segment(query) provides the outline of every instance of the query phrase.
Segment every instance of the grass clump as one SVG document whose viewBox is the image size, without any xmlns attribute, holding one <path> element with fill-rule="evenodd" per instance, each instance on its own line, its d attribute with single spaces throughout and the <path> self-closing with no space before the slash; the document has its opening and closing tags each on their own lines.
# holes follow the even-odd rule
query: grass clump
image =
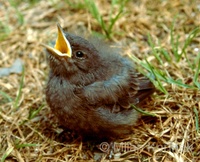
<svg viewBox="0 0 200 162">
<path fill-rule="evenodd" d="M 108 14 L 108 21 L 106 21 L 105 22 L 104 17 L 101 13 L 98 7 L 97 6 L 95 1 L 85 0 L 85 4 L 88 8 L 89 11 L 92 15 L 95 18 L 108 39 L 111 39 L 114 33 L 113 28 L 118 19 L 125 13 L 124 9 L 126 4 L 128 1 L 129 0 L 122 0 L 124 1 L 116 0 L 111 0 L 110 5 L 109 11 Z M 115 9 L 117 6 L 117 12 L 115 13 L 116 10 Z"/>
<path fill-rule="evenodd" d="M 166 89 L 163 85 L 163 81 L 164 82 L 168 84 L 176 85 L 178 87 L 194 89 L 200 89 L 199 72 L 200 74 L 200 52 L 196 54 L 197 55 L 190 57 L 192 56 L 188 53 L 187 55 L 187 49 L 192 42 L 200 33 L 200 28 L 198 27 L 197 27 L 188 34 L 188 36 L 184 42 L 180 42 L 178 38 L 180 37 L 174 35 L 172 30 L 170 33 L 171 33 L 171 37 L 170 41 L 172 49 L 171 48 L 171 53 L 168 51 L 163 47 L 154 43 L 151 36 L 149 34 L 148 37 L 148 42 L 152 50 L 152 54 L 157 62 L 157 67 L 153 66 L 146 58 L 144 61 L 140 60 L 134 56 L 131 56 L 133 60 L 137 63 L 138 63 L 153 75 L 147 75 L 154 83 L 157 89 L 158 89 L 163 92 L 163 93 L 168 94 L 167 90 Z M 185 83 L 181 78 L 174 78 L 169 72 L 166 68 L 165 65 L 166 64 L 170 66 L 170 64 L 174 64 L 181 63 L 181 61 L 183 61 L 187 63 L 187 67 L 193 74 L 192 83 L 190 84 Z M 183 47 L 181 47 L 181 44 L 183 44 Z M 143 70 L 142 73 L 146 73 Z M 173 30 L 173 28 L 170 29 Z"/>
</svg>

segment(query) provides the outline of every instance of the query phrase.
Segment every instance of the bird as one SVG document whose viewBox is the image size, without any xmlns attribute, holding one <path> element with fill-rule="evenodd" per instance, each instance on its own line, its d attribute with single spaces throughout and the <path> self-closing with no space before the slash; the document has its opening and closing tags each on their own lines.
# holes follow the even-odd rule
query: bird
<svg viewBox="0 0 200 162">
<path fill-rule="evenodd" d="M 54 47 L 44 44 L 45 49 L 49 66 L 49 76 L 45 91 L 47 104 L 62 126 L 67 130 L 73 131 L 82 137 L 88 139 L 113 139 L 126 137 L 132 133 L 132 129 L 138 120 L 140 116 L 137 111 L 130 105 L 137 105 L 154 92 L 155 88 L 152 82 L 147 78 L 138 72 L 134 63 L 128 56 L 123 56 L 118 49 L 110 47 L 109 45 L 100 41 L 90 41 L 84 38 L 67 32 L 57 23 L 58 35 Z"/>
</svg>

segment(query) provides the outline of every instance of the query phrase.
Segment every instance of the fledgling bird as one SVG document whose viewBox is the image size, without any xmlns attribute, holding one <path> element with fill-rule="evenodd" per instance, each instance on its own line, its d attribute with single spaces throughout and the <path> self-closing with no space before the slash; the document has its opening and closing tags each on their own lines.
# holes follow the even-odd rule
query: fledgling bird
<svg viewBox="0 0 200 162">
<path fill-rule="evenodd" d="M 46 49 L 50 68 L 49 78 L 46 89 L 46 100 L 52 111 L 58 118 L 60 122 L 65 128 L 73 131 L 85 138 L 110 139 L 123 137 L 131 133 L 132 127 L 136 122 L 138 118 L 138 114 L 131 106 L 131 104 L 138 105 L 141 101 L 154 92 L 154 86 L 147 78 L 138 73 L 135 69 L 134 63 L 128 57 L 124 57 L 114 50 L 101 44 L 95 46 L 84 38 L 64 32 L 60 25 L 58 23 L 58 36 L 54 47 L 44 45 Z"/>
</svg>

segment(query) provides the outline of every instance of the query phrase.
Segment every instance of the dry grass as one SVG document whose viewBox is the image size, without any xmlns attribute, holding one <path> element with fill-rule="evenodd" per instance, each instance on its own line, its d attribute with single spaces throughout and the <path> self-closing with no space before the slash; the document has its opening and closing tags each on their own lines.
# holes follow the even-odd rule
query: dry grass
<svg viewBox="0 0 200 162">
<path fill-rule="evenodd" d="M 89 144 L 76 140 L 68 142 L 62 142 L 58 135 L 61 131 L 57 122 L 45 102 L 44 89 L 46 81 L 48 70 L 43 49 L 40 45 L 41 42 L 48 43 L 56 38 L 56 23 L 59 22 L 66 30 L 78 32 L 83 31 L 86 33 L 96 32 L 103 33 L 101 27 L 84 6 L 82 1 L 78 0 L 72 2 L 73 6 L 59 0 L 55 1 L 31 1 L 36 3 L 21 2 L 18 6 L 11 3 L 12 1 L 0 2 L 0 67 L 10 67 L 14 61 L 19 57 L 24 63 L 24 75 L 14 74 L 0 78 L 0 153 L 1 161 L 70 161 L 94 161 L 101 154 Z M 135 133 L 130 136 L 130 138 L 122 141 L 116 141 L 115 146 L 119 145 L 120 151 L 113 153 L 116 161 L 161 161 L 165 162 L 174 161 L 200 161 L 200 131 L 198 126 L 200 119 L 200 93 L 199 89 L 178 87 L 180 86 L 162 82 L 167 91 L 168 95 L 158 92 L 153 95 L 143 107 L 142 109 L 155 114 L 157 117 L 143 116 L 137 126 L 133 128 Z M 178 61 L 173 60 L 173 49 L 170 39 L 171 27 L 174 21 L 174 35 L 179 36 L 179 41 L 178 50 L 182 49 L 185 41 L 189 33 L 196 27 L 200 26 L 200 2 L 187 0 L 151 1 L 144 0 L 138 1 L 129 1 L 125 7 L 125 14 L 117 21 L 113 27 L 113 41 L 117 42 L 122 45 L 126 53 L 131 53 L 141 59 L 147 58 L 152 65 L 157 68 L 164 69 L 175 79 L 179 79 L 191 86 L 194 73 L 194 69 L 189 68 L 187 61 L 184 56 Z M 152 54 L 152 50 L 147 41 L 147 34 L 150 33 L 155 44 L 164 49 L 170 54 L 172 60 L 170 63 L 166 61 L 161 66 Z M 200 35 L 198 34 L 186 49 L 187 55 L 192 63 L 200 52 Z M 99 0 L 97 4 L 105 22 L 109 21 L 109 15 L 108 13 L 110 6 L 107 1 Z M 106 154 L 103 154 L 99 161 L 106 161 Z M 199 75 L 197 81 L 200 82 Z M 114 11 L 117 11 L 117 6 Z"/>
</svg>

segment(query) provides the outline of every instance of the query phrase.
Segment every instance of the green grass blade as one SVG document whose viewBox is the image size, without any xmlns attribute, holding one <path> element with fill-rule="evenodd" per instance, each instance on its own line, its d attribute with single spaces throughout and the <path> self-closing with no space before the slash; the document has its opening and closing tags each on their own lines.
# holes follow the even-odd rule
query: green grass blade
<svg viewBox="0 0 200 162">
<path fill-rule="evenodd" d="M 86 0 L 85 1 L 87 7 L 88 5 L 88 8 L 93 17 L 101 24 L 102 23 L 101 16 L 97 7 L 94 1 Z"/>
<path fill-rule="evenodd" d="M 14 147 L 11 147 L 7 150 L 6 151 L 3 155 L 1 159 L 1 162 L 5 162 L 6 158 L 9 156 L 12 151 L 13 151 Z"/>
<path fill-rule="evenodd" d="M 188 58 L 186 52 L 186 50 L 191 43 L 193 39 L 197 36 L 198 33 L 200 33 L 200 28 L 198 27 L 196 28 L 190 32 L 185 42 L 184 41 L 184 45 L 181 51 L 180 55 L 183 55 L 183 53 L 187 61 L 189 66 L 192 68 L 193 68 L 192 64 Z"/>
<path fill-rule="evenodd" d="M 79 10 L 77 9 L 82 9 L 86 7 L 84 2 L 80 1 L 74 1 L 68 0 L 64 0 L 68 5 L 69 7 L 70 5 L 70 8 L 75 9 Z M 39 1 L 40 0 L 38 0 L 38 1 Z M 55 1 L 55 3 L 56 3 L 56 2 Z"/>
<path fill-rule="evenodd" d="M 36 117 L 43 108 L 44 108 L 45 104 L 43 104 L 37 109 L 30 108 L 29 112 L 28 119 L 26 119 L 21 122 L 20 121 L 20 125 L 22 125 L 26 123 L 28 121 Z"/>
<path fill-rule="evenodd" d="M 5 40 L 3 39 L 7 38 L 11 31 L 8 24 L 7 26 L 5 23 L 6 22 L 1 22 L 0 20 L 0 41 Z"/>
<path fill-rule="evenodd" d="M 112 33 L 112 29 L 117 20 L 118 20 L 124 11 L 125 4 L 127 3 L 127 0 L 123 1 L 113 0 L 111 2 L 111 6 L 110 19 L 110 23 L 108 29 L 108 33 L 109 33 L 108 37 L 111 38 L 111 36 L 110 36 Z M 113 13 L 113 10 L 115 5 L 120 5 L 119 11 L 115 17 L 114 18 L 112 17 Z"/>
<path fill-rule="evenodd" d="M 157 117 L 157 115 L 156 114 L 145 111 L 141 110 L 143 109 L 138 108 L 134 105 L 131 105 L 132 108 L 144 115 L 148 116 Z"/>
<path fill-rule="evenodd" d="M 196 110 L 196 106 L 193 110 L 195 114 L 195 124 L 196 130 L 199 134 L 200 133 L 199 122 L 199 113 L 197 109 Z"/>
<path fill-rule="evenodd" d="M 13 0 L 9 0 L 10 5 L 15 9 L 16 13 L 16 14 L 18 18 L 19 25 L 23 25 L 24 23 L 24 18 L 23 14 L 19 11 L 18 6 L 19 6 L 19 2 L 18 4 L 17 2 Z"/>
<path fill-rule="evenodd" d="M 12 101 L 12 98 L 10 97 L 11 96 L 6 93 L 0 90 L 0 95 L 1 95 L 10 102 Z"/>
<path fill-rule="evenodd" d="M 29 112 L 28 120 L 29 119 L 30 120 L 34 118 L 44 107 L 46 105 L 42 104 L 39 108 L 35 110 L 36 109 L 31 109 Z"/>
<path fill-rule="evenodd" d="M 101 14 L 100 13 L 98 8 L 95 3 L 95 1 L 86 0 L 84 1 L 89 10 L 89 11 L 92 15 L 97 21 L 100 25 L 102 28 L 105 33 L 106 31 L 106 35 L 107 33 L 106 26 Z"/>
<path fill-rule="evenodd" d="M 163 55 L 167 62 L 171 62 L 172 61 L 170 55 L 169 54 L 165 49 L 161 48 L 160 51 L 162 55 Z"/>
<path fill-rule="evenodd" d="M 21 144 L 16 144 L 16 146 L 15 146 L 17 149 L 27 147 L 34 147 L 38 146 L 38 144 L 30 143 L 25 143 Z"/>
<path fill-rule="evenodd" d="M 175 37 L 174 30 L 175 22 L 176 18 L 174 18 L 173 22 L 170 29 L 170 42 L 172 49 L 172 51 L 175 57 L 177 62 L 181 61 L 180 60 L 181 56 L 178 51 L 179 44 L 179 40 L 180 36 L 179 35 Z"/>
<path fill-rule="evenodd" d="M 156 83 L 156 88 L 157 88 L 165 94 L 168 94 L 167 90 L 166 90 L 161 81 L 160 78 L 164 78 L 161 73 L 157 70 L 154 70 L 153 66 L 151 66 L 151 64 L 146 60 L 147 65 L 148 63 L 149 69 L 146 70 L 148 70 L 155 76 L 157 83 L 156 81 L 157 85 Z"/>
<path fill-rule="evenodd" d="M 114 25 L 119 18 L 123 12 L 123 10 L 120 10 L 116 16 L 110 20 L 110 24 L 108 29 L 108 33 L 112 34 L 110 33 L 112 33 L 112 29 Z"/>
<path fill-rule="evenodd" d="M 171 84 L 174 84 L 180 87 L 186 88 L 190 88 L 193 89 L 194 87 L 183 83 L 181 80 L 174 80 L 173 78 L 169 77 L 168 79 L 167 77 L 167 82 Z"/>
<path fill-rule="evenodd" d="M 20 86 L 19 87 L 18 92 L 13 105 L 14 109 L 15 112 L 18 108 L 19 104 L 19 103 L 22 93 L 22 89 L 24 84 L 25 70 L 24 65 L 23 67 L 22 74 L 20 82 Z"/>
<path fill-rule="evenodd" d="M 155 46 L 153 42 L 150 34 L 148 34 L 148 42 L 152 50 L 153 54 L 160 64 L 163 65 L 163 61 L 162 60 L 159 56 L 157 50 L 156 52 Z"/>
<path fill-rule="evenodd" d="M 193 83 L 198 87 L 196 88 L 200 89 L 200 82 L 198 82 L 198 79 L 200 75 L 200 51 L 199 53 L 196 60 L 197 60 L 197 68 L 196 68 L 193 80 Z"/>
<path fill-rule="evenodd" d="M 113 27 L 116 22 L 120 17 L 122 14 L 124 10 L 125 5 L 128 0 L 123 1 L 113 0 L 111 2 L 111 6 L 109 14 L 109 22 L 106 23 L 103 19 L 103 17 L 100 13 L 98 8 L 95 2 L 96 1 L 84 0 L 85 4 L 87 7 L 89 11 L 92 15 L 97 21 L 106 35 L 107 38 L 110 39 L 111 39 L 113 28 Z M 119 5 L 118 13 L 113 17 L 113 11 L 115 7 L 114 7 L 115 5 Z"/>
<path fill-rule="evenodd" d="M 152 74 L 154 74 L 151 76 L 155 76 L 154 77 L 150 77 L 151 75 L 145 75 L 144 71 L 139 71 L 142 73 L 146 76 L 154 83 L 155 87 L 161 91 L 162 92 L 166 94 L 168 94 L 167 90 L 164 87 L 161 81 L 161 80 L 166 81 L 166 79 L 164 75 L 163 76 L 162 71 L 159 70 L 154 67 L 145 59 L 145 62 L 142 61 L 135 56 L 133 55 L 131 55 L 130 58 L 135 62 L 140 65 Z"/>
</svg>

